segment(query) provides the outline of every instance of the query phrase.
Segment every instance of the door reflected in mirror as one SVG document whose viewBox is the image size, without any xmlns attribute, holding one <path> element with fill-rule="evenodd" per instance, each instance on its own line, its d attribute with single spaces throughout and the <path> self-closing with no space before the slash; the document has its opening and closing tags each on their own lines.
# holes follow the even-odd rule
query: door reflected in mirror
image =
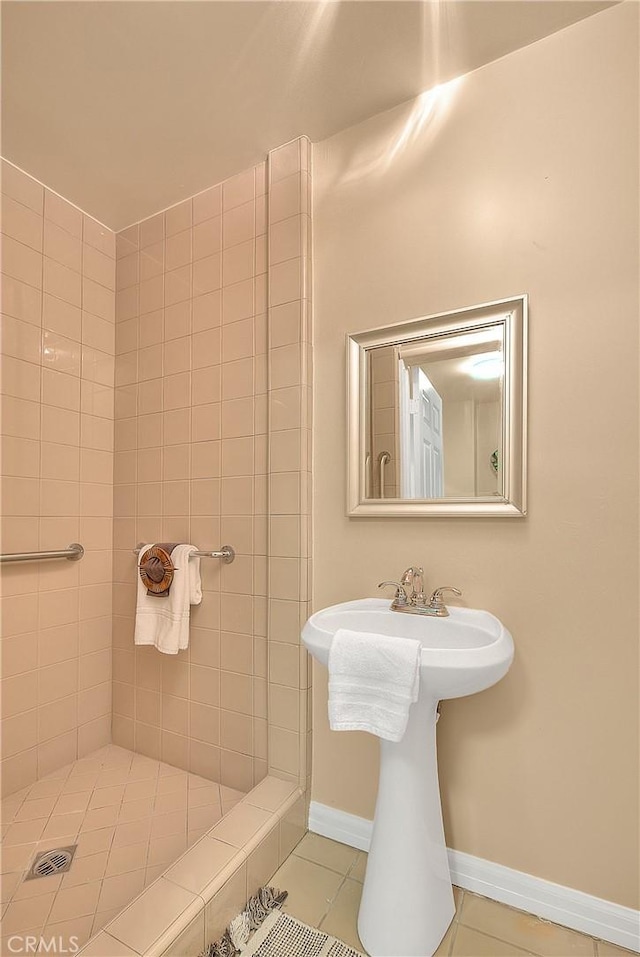
<svg viewBox="0 0 640 957">
<path fill-rule="evenodd" d="M 524 441 L 526 296 L 418 320 L 349 337 L 349 433 L 350 437 L 349 514 L 408 514 L 407 507 L 415 514 L 524 514 Z"/>
<path fill-rule="evenodd" d="M 431 499 L 501 495 L 502 396 L 504 375 L 503 326 L 497 326 L 474 333 L 461 333 L 429 342 L 378 347 L 366 351 L 369 383 L 367 394 L 367 455 L 376 468 L 372 468 L 369 484 L 370 498 Z"/>
</svg>

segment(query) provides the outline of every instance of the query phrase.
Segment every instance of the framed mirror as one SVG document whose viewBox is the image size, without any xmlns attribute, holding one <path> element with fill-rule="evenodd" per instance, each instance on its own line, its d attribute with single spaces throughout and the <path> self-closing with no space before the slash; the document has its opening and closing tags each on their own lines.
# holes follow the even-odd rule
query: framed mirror
<svg viewBox="0 0 640 957">
<path fill-rule="evenodd" d="M 347 510 L 348 516 L 395 517 L 441 516 L 520 517 L 526 515 L 526 366 L 527 296 L 519 296 L 347 336 L 348 455 Z"/>
</svg>

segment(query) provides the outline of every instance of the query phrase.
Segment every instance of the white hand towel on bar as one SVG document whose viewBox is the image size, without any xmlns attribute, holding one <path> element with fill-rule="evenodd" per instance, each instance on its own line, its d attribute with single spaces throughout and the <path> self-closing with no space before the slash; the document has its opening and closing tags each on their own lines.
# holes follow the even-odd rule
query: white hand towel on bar
<svg viewBox="0 0 640 957">
<path fill-rule="evenodd" d="M 408 722 L 410 704 L 418 700 L 421 643 L 417 640 L 340 629 L 334 634 L 329 656 L 329 721 L 332 730 L 363 730 L 396 743 L 402 739 Z"/>
<path fill-rule="evenodd" d="M 151 597 L 147 595 L 147 590 L 138 572 L 136 618 L 134 641 L 136 645 L 153 645 L 161 652 L 174 655 L 188 647 L 190 619 L 190 606 L 200 604 L 202 597 L 200 570 L 200 558 L 189 556 L 198 549 L 190 544 L 179 544 L 172 550 L 171 559 L 176 568 L 168 597 Z M 141 558 L 150 545 L 142 545 L 138 557 L 138 566 Z"/>
</svg>

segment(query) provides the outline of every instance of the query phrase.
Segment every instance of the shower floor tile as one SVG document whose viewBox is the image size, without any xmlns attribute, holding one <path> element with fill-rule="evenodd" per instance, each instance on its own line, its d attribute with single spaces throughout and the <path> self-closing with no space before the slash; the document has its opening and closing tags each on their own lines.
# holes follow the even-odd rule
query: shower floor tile
<svg viewBox="0 0 640 957">
<path fill-rule="evenodd" d="M 1 878 L 2 954 L 6 953 L 6 942 L 12 935 L 52 938 L 75 936 L 80 947 L 99 930 L 242 798 L 244 793 L 111 744 L 37 781 L 33 785 L 2 800 L 2 874 Z M 35 857 L 41 851 L 78 844 L 69 872 L 25 882 L 24 878 Z"/>
</svg>

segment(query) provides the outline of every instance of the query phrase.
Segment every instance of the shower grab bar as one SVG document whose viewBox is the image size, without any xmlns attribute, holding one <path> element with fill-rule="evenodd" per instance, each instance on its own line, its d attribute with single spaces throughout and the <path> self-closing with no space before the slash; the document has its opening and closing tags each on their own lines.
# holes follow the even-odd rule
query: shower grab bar
<svg viewBox="0 0 640 957">
<path fill-rule="evenodd" d="M 213 558 L 221 559 L 225 563 L 232 563 L 235 558 L 235 551 L 231 545 L 223 545 L 220 550 L 198 550 L 192 553 L 190 557 Z M 143 546 L 144 548 L 144 543 L 138 543 L 138 545 L 132 550 L 134 554 L 138 554 Z"/>
<path fill-rule="evenodd" d="M 385 468 L 391 459 L 390 453 L 386 451 L 382 451 L 378 457 L 379 474 L 380 484 L 380 498 L 385 499 Z"/>
<path fill-rule="evenodd" d="M 84 556 L 84 547 L 78 543 L 72 543 L 66 549 L 43 551 L 12 553 L 0 555 L 0 563 L 7 563 L 56 559 L 60 559 L 64 558 L 70 561 L 78 561 Z"/>
</svg>

